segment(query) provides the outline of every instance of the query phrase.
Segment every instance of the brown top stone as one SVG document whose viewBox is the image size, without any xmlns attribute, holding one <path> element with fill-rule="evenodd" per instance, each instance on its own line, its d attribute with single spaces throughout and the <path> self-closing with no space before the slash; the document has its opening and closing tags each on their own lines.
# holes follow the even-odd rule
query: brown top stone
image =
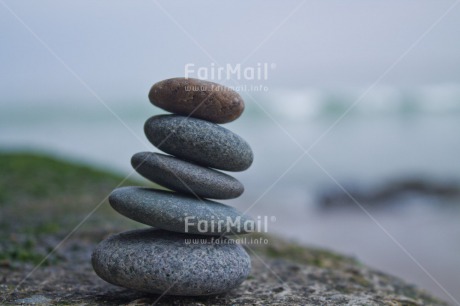
<svg viewBox="0 0 460 306">
<path fill-rule="evenodd" d="M 173 78 L 161 81 L 153 85 L 149 93 L 149 99 L 151 103 L 167 111 L 181 115 L 194 117 L 216 123 L 228 123 L 238 118 L 244 110 L 244 102 L 240 95 L 235 91 L 229 88 L 219 84 L 207 81 L 189 78 Z"/>
</svg>

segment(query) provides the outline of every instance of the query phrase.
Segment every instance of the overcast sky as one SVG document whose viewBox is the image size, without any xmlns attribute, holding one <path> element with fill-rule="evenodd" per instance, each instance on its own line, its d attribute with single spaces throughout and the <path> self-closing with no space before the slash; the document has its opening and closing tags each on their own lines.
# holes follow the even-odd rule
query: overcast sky
<svg viewBox="0 0 460 306">
<path fill-rule="evenodd" d="M 208 67 L 215 61 L 220 65 L 241 63 L 247 57 L 244 67 L 265 62 L 277 64 L 269 73 L 268 86 L 284 88 L 366 86 L 373 82 L 418 40 L 424 37 L 386 76 L 380 83 L 397 86 L 414 86 L 440 84 L 460 84 L 460 4 L 439 21 L 441 17 L 455 1 L 432 0 L 394 1 L 283 1 L 165 1 L 21 1 L 1 0 L 0 6 L 0 77 L 1 103 L 63 99 L 83 99 L 92 97 L 87 90 L 24 25 L 26 25 L 85 82 L 104 99 L 130 99 L 145 98 L 149 87 L 156 81 L 170 77 L 184 75 L 184 66 L 188 63 Z"/>
</svg>

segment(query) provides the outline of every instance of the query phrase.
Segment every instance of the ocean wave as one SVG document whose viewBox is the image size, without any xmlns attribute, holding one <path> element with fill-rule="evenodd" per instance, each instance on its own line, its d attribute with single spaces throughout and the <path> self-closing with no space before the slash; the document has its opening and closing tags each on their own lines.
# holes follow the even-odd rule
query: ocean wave
<svg viewBox="0 0 460 306">
<path fill-rule="evenodd" d="M 358 116 L 405 116 L 455 114 L 460 115 L 460 85 L 445 85 L 441 86 L 429 86 L 413 89 L 405 89 L 383 86 L 369 90 L 360 88 L 328 90 L 312 89 L 297 90 L 287 89 L 273 89 L 266 93 L 242 93 L 247 103 L 247 111 L 251 116 L 258 117 L 267 112 L 285 119 L 295 121 L 307 119 L 317 119 L 340 116 L 346 112 L 348 117 L 352 118 Z"/>
</svg>

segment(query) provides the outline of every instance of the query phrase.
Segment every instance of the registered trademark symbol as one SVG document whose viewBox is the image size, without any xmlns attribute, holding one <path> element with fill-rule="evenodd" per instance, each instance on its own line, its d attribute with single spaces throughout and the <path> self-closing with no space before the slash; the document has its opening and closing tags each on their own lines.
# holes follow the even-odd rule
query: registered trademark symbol
<svg viewBox="0 0 460 306">
<path fill-rule="evenodd" d="M 275 216 L 271 216 L 271 222 L 275 222 L 276 221 L 276 217 Z"/>
<path fill-rule="evenodd" d="M 276 67 L 276 63 L 271 63 L 270 67 L 272 68 L 270 69 L 275 69 Z"/>
</svg>

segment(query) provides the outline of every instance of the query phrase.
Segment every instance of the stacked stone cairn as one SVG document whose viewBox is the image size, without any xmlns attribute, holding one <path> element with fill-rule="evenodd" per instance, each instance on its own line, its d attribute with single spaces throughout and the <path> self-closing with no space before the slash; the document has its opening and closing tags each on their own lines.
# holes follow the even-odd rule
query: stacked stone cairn
<svg viewBox="0 0 460 306">
<path fill-rule="evenodd" d="M 105 281 L 119 286 L 156 294 L 193 296 L 217 294 L 225 292 L 240 285 L 247 277 L 251 269 L 250 257 L 240 244 L 231 243 L 224 235 L 240 235 L 253 231 L 255 222 L 252 218 L 227 205 L 207 199 L 229 199 L 239 197 L 245 189 L 237 179 L 216 169 L 227 171 L 244 171 L 252 164 L 253 154 L 249 145 L 239 136 L 219 125 L 237 119 L 244 110 L 244 102 L 238 93 L 215 83 L 189 78 L 174 78 L 155 83 L 149 92 L 149 99 L 155 105 L 173 114 L 153 116 L 147 120 L 144 127 L 146 136 L 153 145 L 169 155 L 150 152 L 137 153 L 132 158 L 131 163 L 135 170 L 146 178 L 173 191 L 139 187 L 123 187 L 115 189 L 109 197 L 110 204 L 119 213 L 133 220 L 154 227 L 129 231 L 114 235 L 101 242 L 93 251 L 92 264 L 95 271 Z"/>
</svg>

